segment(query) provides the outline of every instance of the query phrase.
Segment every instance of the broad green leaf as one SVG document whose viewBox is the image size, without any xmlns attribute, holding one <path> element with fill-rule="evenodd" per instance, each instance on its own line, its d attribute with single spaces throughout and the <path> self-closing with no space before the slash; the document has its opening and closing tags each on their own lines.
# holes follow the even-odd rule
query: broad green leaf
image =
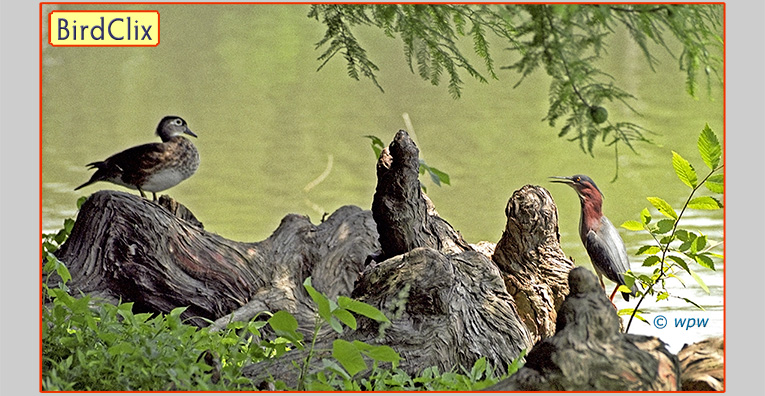
<svg viewBox="0 0 765 396">
<path fill-rule="evenodd" d="M 677 215 L 674 209 L 664 200 L 660 198 L 656 197 L 647 197 L 648 201 L 661 213 L 666 216 L 673 219 L 677 219 Z"/>
<path fill-rule="evenodd" d="M 636 254 L 639 255 L 643 254 L 652 255 L 659 253 L 662 250 L 657 246 L 647 245 L 639 248 Z"/>
<path fill-rule="evenodd" d="M 311 277 L 308 277 L 304 282 L 304 287 L 309 294 L 311 298 L 317 305 L 319 316 L 327 322 L 329 322 L 331 317 L 331 311 L 330 302 L 326 296 L 316 290 L 311 284 Z"/>
<path fill-rule="evenodd" d="M 638 279 L 640 279 L 642 283 L 646 284 L 650 284 L 654 282 L 654 279 L 651 277 L 647 275 L 641 274 L 643 275 L 638 275 Z"/>
<path fill-rule="evenodd" d="M 698 140 L 698 146 L 699 152 L 704 162 L 711 169 L 715 169 L 718 165 L 722 154 L 721 146 L 716 135 L 707 124 L 702 131 Z"/>
<path fill-rule="evenodd" d="M 343 330 L 342 325 L 337 319 L 336 317 L 332 316 L 328 322 L 331 328 L 337 332 L 338 334 L 342 334 Z"/>
<path fill-rule="evenodd" d="M 379 322 L 390 322 L 381 311 L 371 305 L 343 296 L 338 296 L 338 305 L 343 308 Z"/>
<path fill-rule="evenodd" d="M 127 342 L 121 342 L 108 348 L 107 351 L 111 356 L 129 354 L 135 351 L 136 347 L 132 344 Z"/>
<path fill-rule="evenodd" d="M 650 213 L 647 208 L 644 208 L 641 212 L 641 221 L 646 225 L 650 223 L 652 219 L 652 217 Z"/>
<path fill-rule="evenodd" d="M 512 362 L 508 367 L 507 376 L 511 375 L 518 371 L 523 365 L 525 362 L 525 357 L 527 353 L 527 349 L 523 349 L 518 357 L 512 361 Z"/>
<path fill-rule="evenodd" d="M 338 339 L 333 342 L 332 355 L 342 366 L 347 371 L 350 376 L 353 376 L 363 370 L 367 369 L 367 366 L 360 352 L 353 343 L 342 339 Z"/>
<path fill-rule="evenodd" d="M 672 255 L 671 255 L 667 257 L 676 263 L 687 272 L 690 273 L 690 270 L 685 260 L 680 257 Z"/>
<path fill-rule="evenodd" d="M 474 382 L 480 378 L 485 373 L 487 366 L 487 361 L 485 357 L 480 357 L 475 363 L 471 370 L 470 375 L 471 380 Z"/>
<path fill-rule="evenodd" d="M 642 223 L 638 221 L 630 220 L 629 220 L 624 222 L 621 226 L 623 228 L 633 231 L 639 231 L 643 230 L 643 223 Z"/>
<path fill-rule="evenodd" d="M 346 370 L 341 367 L 334 361 L 324 358 L 326 359 L 322 359 L 322 364 L 323 368 L 337 374 L 347 381 L 351 379 L 350 375 L 346 371 Z M 327 390 L 336 390 L 331 387 Z M 316 374 L 324 374 L 320 370 L 320 372 Z"/>
<path fill-rule="evenodd" d="M 669 296 L 669 294 L 665 291 L 661 291 L 657 296 L 656 300 L 657 302 L 662 300 L 666 300 Z"/>
<path fill-rule="evenodd" d="M 87 201 L 88 197 L 87 196 L 83 196 L 77 199 L 76 205 L 78 210 L 81 209 L 82 205 Z"/>
<path fill-rule="evenodd" d="M 673 159 L 672 157 L 672 162 L 675 172 L 681 181 L 691 188 L 695 188 L 697 185 L 697 175 L 691 164 L 676 152 L 672 151 Z"/>
<path fill-rule="evenodd" d="M 632 308 L 623 308 L 625 309 L 621 309 L 616 313 L 620 316 L 630 316 L 636 311 Z M 635 314 L 635 318 L 636 318 L 642 321 L 642 322 L 649 323 L 646 319 L 639 314 L 639 309 Z"/>
<path fill-rule="evenodd" d="M 380 158 L 381 153 L 385 146 L 381 139 L 375 136 L 371 135 L 365 135 L 362 137 L 365 137 L 371 139 L 371 146 L 374 152 L 375 152 L 376 158 Z"/>
<path fill-rule="evenodd" d="M 299 343 L 303 337 L 301 333 L 297 333 L 298 324 L 293 315 L 285 311 L 277 311 L 268 319 L 268 323 L 277 335 L 291 341 L 295 345 L 302 349 Z"/>
<path fill-rule="evenodd" d="M 664 234 L 670 232 L 673 228 L 675 224 L 675 220 L 673 219 L 663 219 L 659 221 L 658 221 L 656 225 L 656 233 L 660 234 Z"/>
<path fill-rule="evenodd" d="M 357 322 L 353 315 L 347 310 L 342 308 L 336 308 L 332 313 L 337 319 L 347 326 L 354 330 L 357 328 Z"/>
<path fill-rule="evenodd" d="M 700 235 L 693 243 L 691 246 L 691 252 L 694 253 L 702 252 L 707 245 L 707 240 L 705 235 Z"/>
<path fill-rule="evenodd" d="M 65 264 L 54 257 L 55 263 L 56 261 L 55 268 L 56 272 L 62 280 L 62 284 L 65 284 L 69 282 L 72 278 L 72 277 L 68 269 Z M 48 256 L 52 256 L 52 253 L 51 255 Z"/>
<path fill-rule="evenodd" d="M 714 266 L 714 262 L 711 257 L 705 254 L 698 254 L 692 257 L 699 265 L 712 270 L 715 270 Z"/>
<path fill-rule="evenodd" d="M 628 287 L 624 285 L 619 285 L 618 290 L 618 291 L 626 293 L 631 293 L 631 289 Z"/>
<path fill-rule="evenodd" d="M 688 204 L 688 208 L 707 210 L 714 210 L 721 209 L 723 206 L 721 202 L 716 199 L 712 197 L 698 197 L 690 200 Z"/>
<path fill-rule="evenodd" d="M 355 347 L 365 355 L 377 361 L 397 363 L 401 360 L 400 355 L 392 348 L 386 345 L 371 345 L 354 339 L 353 343 Z"/>
<path fill-rule="evenodd" d="M 690 234 L 687 230 L 681 229 L 676 230 L 675 236 L 680 240 L 683 241 L 687 241 L 691 238 L 691 233 Z M 695 238 L 695 236 L 692 237 L 693 238 Z"/>
<path fill-rule="evenodd" d="M 168 315 L 169 317 L 178 318 L 179 318 L 182 313 L 187 310 L 188 307 L 178 307 L 171 310 L 171 311 Z"/>
<path fill-rule="evenodd" d="M 689 272 L 703 290 L 708 294 L 710 294 L 710 292 L 707 286 L 704 282 L 700 276 L 693 271 L 689 269 Z"/>
<path fill-rule="evenodd" d="M 447 185 L 450 185 L 450 178 L 448 174 L 443 172 L 438 169 L 434 167 L 430 167 L 431 176 L 435 175 L 439 181 Z M 436 183 L 439 184 L 440 186 L 440 183 Z"/>
<path fill-rule="evenodd" d="M 715 193 L 724 194 L 724 174 L 719 174 L 715 175 L 709 177 L 705 183 L 706 188 Z"/>
<path fill-rule="evenodd" d="M 659 257 L 654 255 L 647 257 L 644 261 L 642 266 L 648 267 L 646 266 L 652 266 L 660 262 L 661 261 Z"/>
</svg>

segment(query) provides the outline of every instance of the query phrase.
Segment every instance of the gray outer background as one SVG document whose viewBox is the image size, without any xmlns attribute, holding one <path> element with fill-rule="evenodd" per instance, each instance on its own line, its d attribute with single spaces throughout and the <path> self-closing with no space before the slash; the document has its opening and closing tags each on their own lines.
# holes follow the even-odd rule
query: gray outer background
<svg viewBox="0 0 765 396">
<path fill-rule="evenodd" d="M 39 56 L 40 38 L 39 3 L 4 0 L 0 5 L 0 395 L 23 395 L 39 393 L 39 302 L 40 202 L 39 77 Z M 763 250 L 765 239 L 765 171 L 765 3 L 737 0 L 726 2 L 727 41 L 726 138 L 727 198 L 726 221 L 726 300 L 727 394 L 765 394 L 765 291 L 765 260 Z"/>
</svg>

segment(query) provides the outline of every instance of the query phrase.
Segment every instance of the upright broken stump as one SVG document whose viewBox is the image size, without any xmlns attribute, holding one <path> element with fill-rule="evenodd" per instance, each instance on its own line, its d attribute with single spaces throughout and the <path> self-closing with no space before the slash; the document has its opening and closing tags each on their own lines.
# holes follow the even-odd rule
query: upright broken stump
<svg viewBox="0 0 765 396">
<path fill-rule="evenodd" d="M 680 366 L 677 357 L 669 352 L 662 341 L 654 337 L 625 334 L 620 332 L 619 318 L 599 284 L 595 275 L 586 269 L 579 267 L 571 271 L 568 276 L 570 292 L 558 312 L 556 334 L 535 344 L 526 358 L 526 364 L 515 374 L 486 390 L 519 391 L 674 391 L 680 388 Z"/>
<path fill-rule="evenodd" d="M 499 267 L 508 290 L 514 299 L 521 317 L 531 333 L 534 341 L 550 336 L 555 333 L 556 310 L 560 308 L 568 291 L 567 275 L 574 266 L 573 262 L 566 257 L 560 247 L 560 240 L 557 209 L 549 192 L 542 187 L 527 185 L 513 193 L 506 207 L 507 224 L 501 238 L 494 251 L 492 259 Z"/>
<path fill-rule="evenodd" d="M 374 259 L 379 262 L 391 257 L 408 252 L 419 247 L 429 247 L 441 251 L 454 253 L 471 250 L 470 246 L 452 226 L 437 214 L 422 192 L 419 176 L 419 150 L 406 131 L 399 130 L 388 147 L 383 150 L 377 164 L 377 185 L 372 206 L 372 211 L 380 238 L 381 252 Z"/>
</svg>

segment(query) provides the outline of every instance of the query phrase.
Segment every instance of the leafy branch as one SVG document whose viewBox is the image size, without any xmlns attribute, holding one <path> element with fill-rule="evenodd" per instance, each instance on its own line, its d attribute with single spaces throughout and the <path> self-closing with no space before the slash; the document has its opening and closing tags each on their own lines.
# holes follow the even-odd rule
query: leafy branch
<svg viewBox="0 0 765 396">
<path fill-rule="evenodd" d="M 641 212 L 640 221 L 627 221 L 621 226 L 629 230 L 638 231 L 647 230 L 656 244 L 641 247 L 637 253 L 649 255 L 644 261 L 642 266 L 653 266 L 657 267 L 651 276 L 645 275 L 636 276 L 631 273 L 627 273 L 628 283 L 640 281 L 646 288 L 634 308 L 621 311 L 631 317 L 624 331 L 628 331 L 643 302 L 648 295 L 656 295 L 657 301 L 671 297 L 665 286 L 666 278 L 675 278 L 681 281 L 676 274 L 677 270 L 681 269 L 691 275 L 705 292 L 709 293 L 709 289 L 698 274 L 691 269 L 683 256 L 687 257 L 703 267 L 714 270 L 714 257 L 723 257 L 709 252 L 714 247 L 705 235 L 679 228 L 680 221 L 688 208 L 707 210 L 719 210 L 724 206 L 718 199 L 710 196 L 694 197 L 700 188 L 704 186 L 713 193 L 724 194 L 724 176 L 718 173 L 725 166 L 720 163 L 722 154 L 721 146 L 714 132 L 706 125 L 699 137 L 697 145 L 701 158 L 710 170 L 699 182 L 697 173 L 691 164 L 679 154 L 673 151 L 672 164 L 677 177 L 692 190 L 678 214 L 669 203 L 659 197 L 648 197 L 648 200 L 658 212 L 666 217 L 651 225 L 652 217 L 647 208 Z M 689 299 L 682 298 L 700 309 L 704 309 Z M 680 242 L 679 246 L 672 245 L 676 240 Z M 629 288 L 622 286 L 626 292 Z"/>
<path fill-rule="evenodd" d="M 613 77 L 596 65 L 607 54 L 608 38 L 620 30 L 626 30 L 631 38 L 640 48 L 650 69 L 654 71 L 658 61 L 650 45 L 658 46 L 677 59 L 679 68 L 686 73 L 686 92 L 696 98 L 701 76 L 706 77 L 708 95 L 715 81 L 722 82 L 722 6 L 718 4 L 686 4 L 668 5 L 642 4 L 504 4 L 440 4 L 436 5 L 418 4 L 322 4 L 311 6 L 308 16 L 325 24 L 328 28 L 316 48 L 326 47 L 319 58 L 322 68 L 335 54 L 342 53 L 346 60 L 349 76 L 358 80 L 362 74 L 383 90 L 375 76 L 379 70 L 351 31 L 360 25 L 380 28 L 387 37 L 402 39 L 406 60 L 412 72 L 436 86 L 446 76 L 450 95 L 460 98 L 464 72 L 482 83 L 499 78 L 489 43 L 500 42 L 521 59 L 499 69 L 516 71 L 520 76 L 517 87 L 531 74 L 542 67 L 551 78 L 548 112 L 543 119 L 551 126 L 564 119 L 559 135 L 578 142 L 581 149 L 593 156 L 594 145 L 599 139 L 607 146 L 614 146 L 618 169 L 618 143 L 624 143 L 633 151 L 635 142 L 651 143 L 646 134 L 651 132 L 631 121 L 620 121 L 601 126 L 609 118 L 604 103 L 615 102 L 640 115 L 629 103 L 637 98 L 616 85 Z M 471 56 L 461 49 L 469 39 L 474 55 L 483 62 L 483 71 L 472 65 Z"/>
</svg>

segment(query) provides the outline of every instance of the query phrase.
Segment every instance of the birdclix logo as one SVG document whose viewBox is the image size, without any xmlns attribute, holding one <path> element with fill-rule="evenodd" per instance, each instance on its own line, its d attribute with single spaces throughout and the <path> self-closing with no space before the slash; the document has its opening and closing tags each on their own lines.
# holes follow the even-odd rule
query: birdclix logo
<svg viewBox="0 0 765 396">
<path fill-rule="evenodd" d="M 87 11 L 53 11 L 49 13 L 49 42 L 51 46 L 155 46 L 159 44 L 159 11 L 99 11 L 89 10 Z"/>
</svg>

